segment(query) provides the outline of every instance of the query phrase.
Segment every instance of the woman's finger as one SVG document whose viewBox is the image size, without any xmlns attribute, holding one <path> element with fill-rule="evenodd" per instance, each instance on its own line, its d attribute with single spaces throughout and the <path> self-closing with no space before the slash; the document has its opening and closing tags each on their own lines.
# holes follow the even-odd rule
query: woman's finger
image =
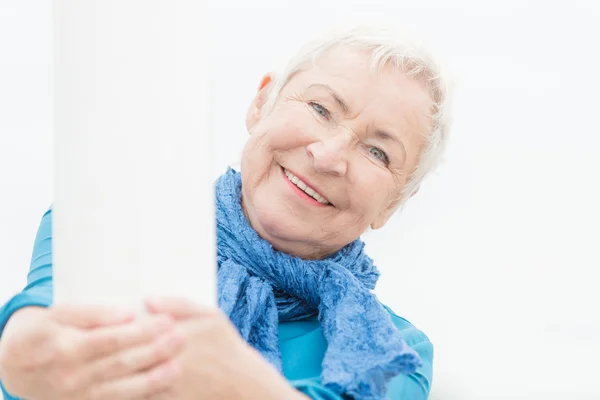
<svg viewBox="0 0 600 400">
<path fill-rule="evenodd" d="M 216 309 L 201 306 L 187 299 L 179 297 L 157 297 L 146 300 L 147 309 L 152 313 L 163 313 L 171 315 L 176 318 L 186 318 L 205 315 L 211 315 L 215 313 Z"/>
<path fill-rule="evenodd" d="M 175 400 L 176 396 L 175 391 L 171 389 L 170 389 L 165 390 L 165 391 L 150 395 L 145 397 L 139 400 Z"/>
<path fill-rule="evenodd" d="M 180 373 L 180 369 L 176 363 L 171 360 L 152 369 L 122 378 L 97 385 L 91 388 L 87 395 L 90 400 L 103 400 L 107 399 L 116 400 L 128 400 L 147 397 L 170 389 Z"/>
<path fill-rule="evenodd" d="M 101 306 L 78 306 L 62 305 L 60 306 L 54 306 L 50 308 L 51 312 L 51 318 L 62 324 L 79 328 L 84 329 L 121 324 L 129 322 L 134 318 L 134 313 L 123 310 L 118 310 L 114 308 Z"/>
<path fill-rule="evenodd" d="M 179 352 L 183 346 L 184 341 L 182 336 L 172 332 L 163 335 L 150 343 L 137 346 L 133 348 L 122 351 L 97 361 L 91 365 L 88 380 L 90 382 L 101 382 L 108 381 L 127 376 L 139 371 L 147 370 L 173 359 Z"/>
<path fill-rule="evenodd" d="M 145 343 L 174 328 L 174 324 L 171 318 L 166 315 L 155 315 L 135 321 L 125 325 L 97 328 L 91 331 L 86 331 L 82 340 L 80 353 L 81 359 L 89 361 L 121 351 L 130 347 Z"/>
</svg>

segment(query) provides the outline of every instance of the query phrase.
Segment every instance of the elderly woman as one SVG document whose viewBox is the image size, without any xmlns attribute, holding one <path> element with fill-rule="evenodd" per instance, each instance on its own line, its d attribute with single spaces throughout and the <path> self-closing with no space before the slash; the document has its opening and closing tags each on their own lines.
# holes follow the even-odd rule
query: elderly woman
<svg viewBox="0 0 600 400">
<path fill-rule="evenodd" d="M 184 299 L 156 298 L 147 300 L 148 318 L 138 319 L 124 311 L 98 307 L 52 306 L 52 261 L 51 210 L 44 215 L 36 240 L 27 287 L 4 306 L 0 314 L 0 373 L 5 399 L 296 399 L 427 399 L 432 379 L 433 348 L 427 336 L 379 302 L 372 292 L 379 275 L 359 236 L 369 228 L 381 229 L 396 210 L 414 193 L 441 153 L 449 125 L 443 112 L 447 92 L 436 63 L 422 51 L 375 29 L 356 29 L 324 41 L 312 43 L 291 61 L 281 76 L 266 75 L 245 117 L 249 138 L 242 155 L 241 174 L 230 169 L 216 181 L 219 310 L 201 308 Z"/>
</svg>

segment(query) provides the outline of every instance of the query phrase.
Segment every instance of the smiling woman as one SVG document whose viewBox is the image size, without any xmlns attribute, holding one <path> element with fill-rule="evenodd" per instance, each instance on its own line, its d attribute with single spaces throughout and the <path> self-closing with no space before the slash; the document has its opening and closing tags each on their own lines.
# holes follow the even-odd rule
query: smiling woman
<svg viewBox="0 0 600 400">
<path fill-rule="evenodd" d="M 129 399 L 282 399 L 307 398 L 320 399 L 427 399 L 432 383 L 433 346 L 425 334 L 380 303 L 372 292 L 380 274 L 359 238 L 365 230 L 381 228 L 404 202 L 416 193 L 422 180 L 435 165 L 443 149 L 449 128 L 448 117 L 443 111 L 447 100 L 446 83 L 437 65 L 429 55 L 405 40 L 376 29 L 356 29 L 306 46 L 281 75 L 266 74 L 245 116 L 249 138 L 242 155 L 241 173 L 230 169 L 216 181 L 216 206 L 219 309 L 204 309 L 183 298 L 148 299 L 149 320 L 135 320 L 112 309 L 52 307 L 52 211 L 47 212 L 40 225 L 27 287 L 4 306 L 0 313 L 0 374 L 8 399 L 94 398 Z"/>
<path fill-rule="evenodd" d="M 247 127 L 251 135 L 242 157 L 244 209 L 254 228 L 279 250 L 309 258 L 319 258 L 336 251 L 357 238 L 370 226 L 375 229 L 383 226 L 400 204 L 414 193 L 420 177 L 415 172 L 425 150 L 432 140 L 431 133 L 438 122 L 431 118 L 438 106 L 431 97 L 428 86 L 432 84 L 425 73 L 416 74 L 398 73 L 399 68 L 388 60 L 378 60 L 382 66 L 374 73 L 373 58 L 367 50 L 358 46 L 336 44 L 313 63 L 300 64 L 280 88 L 276 88 L 271 75 L 265 76 L 247 117 Z M 315 192 L 333 207 L 314 209 L 287 185 L 282 184 L 282 167 L 285 176 L 294 175 L 300 182 L 296 184 L 310 195 Z M 441 144 L 435 148 L 437 154 L 441 149 Z M 268 102 L 270 96 L 277 100 Z M 413 191 L 406 193 L 407 186 Z"/>
</svg>

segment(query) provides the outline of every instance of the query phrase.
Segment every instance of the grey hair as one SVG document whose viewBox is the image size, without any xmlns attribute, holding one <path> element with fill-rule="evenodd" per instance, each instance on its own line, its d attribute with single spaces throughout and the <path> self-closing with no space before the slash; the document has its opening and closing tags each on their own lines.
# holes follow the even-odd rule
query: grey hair
<svg viewBox="0 0 600 400">
<path fill-rule="evenodd" d="M 450 127 L 449 98 L 450 85 L 439 64 L 421 42 L 415 41 L 412 35 L 370 26 L 358 26 L 350 29 L 328 35 L 324 39 L 311 41 L 300 50 L 288 63 L 280 75 L 274 76 L 264 108 L 265 112 L 269 113 L 275 105 L 279 94 L 290 78 L 308 64 L 315 65 L 319 58 L 330 49 L 340 46 L 348 46 L 369 52 L 371 68 L 374 72 L 388 65 L 395 67 L 407 75 L 415 78 L 425 85 L 433 104 L 431 112 L 432 128 L 430 132 L 424 132 L 426 143 L 420 155 L 418 164 L 409 177 L 400 194 L 400 199 L 397 206 L 401 206 L 419 187 L 424 178 L 438 166 L 445 148 Z"/>
</svg>

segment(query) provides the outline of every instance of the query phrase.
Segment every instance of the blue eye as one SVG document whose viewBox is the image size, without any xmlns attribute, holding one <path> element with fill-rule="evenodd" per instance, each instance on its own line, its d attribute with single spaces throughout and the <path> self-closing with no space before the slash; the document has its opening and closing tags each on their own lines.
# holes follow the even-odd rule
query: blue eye
<svg viewBox="0 0 600 400">
<path fill-rule="evenodd" d="M 370 154 L 379 160 L 385 162 L 386 164 L 390 162 L 386 153 L 380 149 L 376 147 L 370 147 L 369 152 Z"/>
<path fill-rule="evenodd" d="M 329 116 L 329 111 L 324 107 L 319 104 L 314 102 L 310 102 L 309 104 L 318 114 L 324 118 L 328 118 Z"/>
</svg>

